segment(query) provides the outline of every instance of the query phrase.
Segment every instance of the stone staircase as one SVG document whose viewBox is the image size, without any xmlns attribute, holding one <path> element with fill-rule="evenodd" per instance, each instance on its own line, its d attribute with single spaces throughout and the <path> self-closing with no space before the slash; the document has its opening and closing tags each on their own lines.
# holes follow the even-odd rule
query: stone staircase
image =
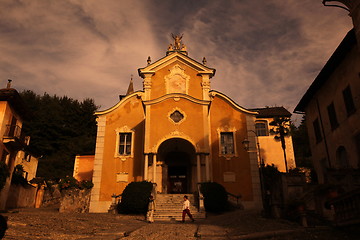
<svg viewBox="0 0 360 240">
<path fill-rule="evenodd" d="M 185 194 L 157 194 L 155 202 L 156 202 L 156 210 L 154 214 L 154 221 L 167 221 L 171 220 L 180 221 L 182 220 L 182 214 L 183 198 Z M 199 212 L 197 207 L 195 205 L 195 200 L 193 194 L 186 194 L 189 198 L 191 205 L 190 210 L 192 215 L 195 220 L 204 219 L 206 215 L 205 211 Z M 189 222 L 189 218 L 187 215 L 185 220 Z"/>
</svg>

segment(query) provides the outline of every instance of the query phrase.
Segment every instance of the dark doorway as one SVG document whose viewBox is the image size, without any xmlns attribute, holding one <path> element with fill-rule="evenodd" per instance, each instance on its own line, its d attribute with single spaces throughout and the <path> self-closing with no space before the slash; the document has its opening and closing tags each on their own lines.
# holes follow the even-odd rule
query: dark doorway
<svg viewBox="0 0 360 240">
<path fill-rule="evenodd" d="M 168 192 L 176 194 L 177 193 L 188 193 L 189 187 L 188 185 L 189 181 L 188 179 L 190 174 L 190 167 L 189 162 L 190 164 L 190 158 L 188 154 L 184 152 L 175 151 L 173 152 L 169 152 L 166 157 L 165 162 L 167 164 L 168 168 Z"/>
<path fill-rule="evenodd" d="M 186 167 L 178 166 L 176 167 L 169 167 L 168 169 L 168 173 L 169 185 L 168 189 L 170 193 L 175 193 L 173 194 L 180 193 L 187 193 L 187 169 Z"/>
<path fill-rule="evenodd" d="M 158 153 L 158 161 L 161 161 L 163 163 L 162 168 L 162 175 L 161 192 L 166 193 L 180 194 L 189 193 L 193 192 L 196 187 L 196 183 L 194 181 L 193 170 L 192 166 L 194 166 L 196 157 L 195 150 L 192 144 L 188 141 L 184 139 L 178 138 L 173 138 L 165 141 L 159 146 Z"/>
</svg>

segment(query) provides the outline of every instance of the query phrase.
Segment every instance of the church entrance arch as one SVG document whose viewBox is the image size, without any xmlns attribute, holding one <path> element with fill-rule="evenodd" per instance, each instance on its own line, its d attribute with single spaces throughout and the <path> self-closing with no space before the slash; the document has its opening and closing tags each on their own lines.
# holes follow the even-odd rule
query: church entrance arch
<svg viewBox="0 0 360 240">
<path fill-rule="evenodd" d="M 194 175 L 194 170 L 193 166 L 195 165 L 196 157 L 196 152 L 194 147 L 189 141 L 179 138 L 173 138 L 165 141 L 159 146 L 158 153 L 159 159 L 162 163 L 162 193 L 174 193 L 172 194 L 181 193 L 189 193 L 194 191 L 195 181 Z"/>
</svg>

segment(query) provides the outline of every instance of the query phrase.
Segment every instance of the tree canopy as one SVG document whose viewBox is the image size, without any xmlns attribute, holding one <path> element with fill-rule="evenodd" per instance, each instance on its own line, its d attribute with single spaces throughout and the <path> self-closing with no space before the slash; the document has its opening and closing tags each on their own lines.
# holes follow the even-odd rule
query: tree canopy
<svg viewBox="0 0 360 240">
<path fill-rule="evenodd" d="M 292 125 L 291 128 L 294 150 L 295 157 L 296 161 L 296 165 L 299 167 L 303 167 L 312 168 L 311 155 L 309 141 L 306 124 L 306 119 L 304 114 L 302 120 L 298 127 Z"/>
<path fill-rule="evenodd" d="M 20 93 L 31 115 L 28 120 L 24 120 L 23 129 L 25 134 L 31 137 L 29 150 L 39 156 L 40 156 L 37 176 L 49 179 L 62 178 L 68 175 L 72 175 L 75 155 L 79 154 L 84 155 L 89 154 L 94 154 L 95 150 L 96 134 L 96 118 L 94 113 L 98 108 L 92 99 L 85 99 L 81 102 L 65 96 L 61 97 L 55 95 L 51 96 L 45 92 L 42 96 L 28 90 Z"/>
</svg>

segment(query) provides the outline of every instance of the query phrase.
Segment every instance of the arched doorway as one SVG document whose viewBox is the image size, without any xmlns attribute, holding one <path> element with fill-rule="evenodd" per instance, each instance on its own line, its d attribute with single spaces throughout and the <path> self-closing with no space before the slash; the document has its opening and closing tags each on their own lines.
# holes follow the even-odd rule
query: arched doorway
<svg viewBox="0 0 360 240">
<path fill-rule="evenodd" d="M 162 193 L 189 193 L 194 191 L 195 181 L 194 182 L 195 168 L 194 170 L 196 156 L 194 147 L 191 143 L 186 140 L 179 138 L 173 138 L 165 141 L 159 146 L 158 153 L 159 161 L 163 162 L 162 163 Z"/>
<path fill-rule="evenodd" d="M 344 146 L 339 146 L 336 152 L 336 168 L 341 169 L 348 168 L 349 166 L 348 158 L 347 153 L 347 152 Z"/>
</svg>

